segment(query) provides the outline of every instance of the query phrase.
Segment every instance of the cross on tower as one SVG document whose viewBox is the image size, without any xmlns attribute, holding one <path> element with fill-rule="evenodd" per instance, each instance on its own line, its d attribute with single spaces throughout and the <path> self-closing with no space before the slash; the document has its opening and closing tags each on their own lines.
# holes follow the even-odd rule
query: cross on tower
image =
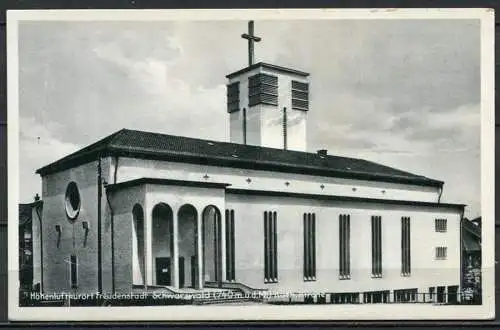
<svg viewBox="0 0 500 330">
<path fill-rule="evenodd" d="M 249 20 L 248 25 L 248 34 L 242 34 L 241 37 L 248 40 L 248 52 L 249 66 L 250 66 L 255 63 L 254 62 L 254 42 L 260 42 L 261 38 L 254 35 L 254 22 Z"/>
</svg>

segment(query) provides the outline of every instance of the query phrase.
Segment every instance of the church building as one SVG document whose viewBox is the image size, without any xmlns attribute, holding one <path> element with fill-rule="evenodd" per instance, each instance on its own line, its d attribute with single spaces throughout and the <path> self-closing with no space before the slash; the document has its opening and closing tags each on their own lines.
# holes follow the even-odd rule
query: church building
<svg viewBox="0 0 500 330">
<path fill-rule="evenodd" d="M 227 75 L 227 107 L 230 143 L 127 129 L 120 130 L 70 155 L 38 169 L 42 182 L 42 200 L 36 203 L 33 211 L 42 216 L 40 221 L 33 222 L 34 280 L 44 293 L 126 293 L 163 288 L 172 292 L 195 291 L 207 288 L 239 288 L 297 293 L 329 293 L 331 301 L 364 303 L 391 302 L 458 302 L 461 283 L 461 225 L 465 205 L 441 203 L 444 182 L 364 160 L 333 155 L 326 150 L 308 152 L 306 134 L 310 97 L 314 94 L 309 73 L 300 70 L 262 62 L 254 63 L 252 46 L 261 39 L 253 35 L 253 22 L 249 22 L 249 33 L 242 35 L 249 42 L 249 66 Z"/>
</svg>

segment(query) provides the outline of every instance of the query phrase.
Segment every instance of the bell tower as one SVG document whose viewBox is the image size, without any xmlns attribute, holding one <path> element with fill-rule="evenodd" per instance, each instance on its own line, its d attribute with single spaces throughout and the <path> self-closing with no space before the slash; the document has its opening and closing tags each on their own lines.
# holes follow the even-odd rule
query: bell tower
<svg viewBox="0 0 500 330">
<path fill-rule="evenodd" d="M 226 76 L 228 80 L 227 89 L 227 110 L 229 114 L 230 128 L 230 142 L 282 149 L 306 151 L 306 133 L 307 113 L 309 109 L 309 74 L 298 70 L 261 62 L 254 63 L 254 42 L 260 42 L 261 38 L 254 35 L 254 21 L 249 21 L 248 26 L 248 33 L 242 34 L 242 38 L 248 40 L 248 66 Z"/>
</svg>

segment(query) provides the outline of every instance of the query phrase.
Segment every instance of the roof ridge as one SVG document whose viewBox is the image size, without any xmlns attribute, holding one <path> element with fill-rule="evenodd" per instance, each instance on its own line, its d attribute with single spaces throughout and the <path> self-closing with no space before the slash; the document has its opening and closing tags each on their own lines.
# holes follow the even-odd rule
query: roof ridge
<svg viewBox="0 0 500 330">
<path fill-rule="evenodd" d="M 246 168 L 252 168 L 256 167 L 295 173 L 315 172 L 319 175 L 326 175 L 355 176 L 359 179 L 373 180 L 384 179 L 396 182 L 404 181 L 408 183 L 413 183 L 436 186 L 441 186 L 443 182 L 364 159 L 334 155 L 321 155 L 316 152 L 289 150 L 223 141 L 211 140 L 195 137 L 168 134 L 160 132 L 123 128 L 63 158 L 39 169 L 37 173 L 42 175 L 65 168 L 73 164 L 95 160 L 99 157 L 122 154 L 134 157 L 172 158 L 186 162 L 201 161 L 226 166 Z"/>
<path fill-rule="evenodd" d="M 137 132 L 137 131 L 125 128 L 123 128 L 111 134 L 100 140 L 101 141 L 108 139 L 109 139 L 106 144 L 107 147 L 111 146 L 120 136 L 127 133 L 128 132 L 133 132 L 131 131 Z"/>
<path fill-rule="evenodd" d="M 396 171 L 400 173 L 398 176 L 402 177 L 406 177 L 410 176 L 442 182 L 442 181 L 429 178 L 425 176 L 406 171 L 373 161 L 361 158 L 327 154 L 328 155 L 318 155 L 318 157 L 340 160 L 351 161 L 358 161 L 372 164 Z M 173 137 L 190 139 L 194 141 L 219 143 L 225 145 L 238 146 L 242 145 L 237 143 L 224 141 L 211 140 L 193 137 L 180 135 L 169 134 L 158 132 L 123 128 L 123 129 L 115 133 L 116 134 L 124 132 L 145 133 L 163 137 Z M 273 152 L 283 152 L 307 155 L 317 155 L 317 153 L 313 152 L 294 150 L 287 150 L 276 148 L 252 145 L 246 145 L 246 147 L 256 149 L 265 150 Z M 363 171 L 349 170 L 344 172 L 356 172 L 363 173 Z M 385 175 L 387 174 L 380 173 L 380 175 Z M 396 174 L 390 174 L 394 176 Z"/>
<path fill-rule="evenodd" d="M 124 131 L 130 132 L 151 134 L 160 136 L 171 137 L 184 138 L 198 141 L 203 142 L 210 142 L 236 146 L 240 146 L 243 144 L 233 142 L 221 141 L 210 139 L 205 139 L 187 136 L 179 135 L 169 134 L 158 132 L 129 129 L 125 129 L 125 128 L 116 133 Z M 250 148 L 271 151 L 275 152 L 276 151 L 281 152 L 281 151 L 291 153 L 310 155 L 317 155 L 316 152 L 303 151 L 287 149 L 276 148 L 245 144 L 245 147 Z M 365 159 L 358 158 L 335 155 L 327 155 L 321 157 L 342 159 L 349 160 L 363 160 Z M 378 164 L 373 162 L 371 163 Z"/>
</svg>

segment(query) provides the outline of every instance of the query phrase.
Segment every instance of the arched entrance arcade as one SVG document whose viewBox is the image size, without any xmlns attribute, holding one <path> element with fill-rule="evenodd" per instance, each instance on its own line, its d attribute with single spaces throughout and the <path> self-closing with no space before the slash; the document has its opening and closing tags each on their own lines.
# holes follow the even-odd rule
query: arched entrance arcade
<svg viewBox="0 0 500 330">
<path fill-rule="evenodd" d="M 165 202 L 161 202 L 154 205 L 150 212 L 151 216 L 148 220 L 141 205 L 137 204 L 133 207 L 132 214 L 133 221 L 132 232 L 132 261 L 133 285 L 148 287 L 162 286 L 178 288 L 203 288 L 206 284 L 213 287 L 215 285 L 222 286 L 223 276 L 223 250 L 224 242 L 222 217 L 219 209 L 213 205 L 198 208 L 191 204 L 187 203 L 177 208 Z"/>
</svg>

